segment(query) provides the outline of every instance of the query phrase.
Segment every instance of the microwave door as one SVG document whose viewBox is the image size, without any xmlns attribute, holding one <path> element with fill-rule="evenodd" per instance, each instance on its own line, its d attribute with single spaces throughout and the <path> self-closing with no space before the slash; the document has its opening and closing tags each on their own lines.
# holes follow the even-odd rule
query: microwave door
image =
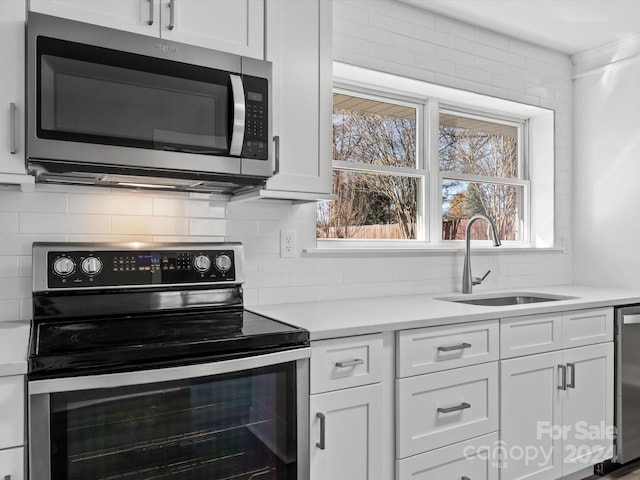
<svg viewBox="0 0 640 480">
<path fill-rule="evenodd" d="M 231 139 L 229 153 L 235 156 L 240 156 L 244 142 L 245 120 L 246 109 L 244 88 L 241 76 L 231 74 L 230 78 L 233 100 L 233 114 Z"/>
</svg>

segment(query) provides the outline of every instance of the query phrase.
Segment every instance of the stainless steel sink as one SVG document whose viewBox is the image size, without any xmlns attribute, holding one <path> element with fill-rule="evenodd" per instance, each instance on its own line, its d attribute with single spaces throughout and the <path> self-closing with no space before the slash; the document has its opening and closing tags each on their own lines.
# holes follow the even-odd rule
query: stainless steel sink
<svg viewBox="0 0 640 480">
<path fill-rule="evenodd" d="M 488 306 L 503 306 L 527 304 L 545 302 L 557 301 L 577 298 L 575 297 L 525 292 L 518 292 L 518 293 L 483 295 L 463 295 L 452 297 L 435 298 L 438 300 L 475 305 Z"/>
</svg>

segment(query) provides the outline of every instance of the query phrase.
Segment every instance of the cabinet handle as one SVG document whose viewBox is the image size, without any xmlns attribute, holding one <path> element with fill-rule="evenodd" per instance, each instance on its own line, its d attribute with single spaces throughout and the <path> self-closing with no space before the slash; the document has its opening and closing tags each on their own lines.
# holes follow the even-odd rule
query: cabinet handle
<svg viewBox="0 0 640 480">
<path fill-rule="evenodd" d="M 11 480 L 11 475 L 6 475 L 5 477 L 4 475 L 4 480 Z"/>
<path fill-rule="evenodd" d="M 437 411 L 439 413 L 449 413 L 466 409 L 471 408 L 471 404 L 464 402 L 460 404 L 461 405 L 451 407 L 443 408 L 438 408 Z"/>
<path fill-rule="evenodd" d="M 15 103 L 10 103 L 10 154 L 16 154 L 17 150 L 17 108 Z"/>
<path fill-rule="evenodd" d="M 169 24 L 167 28 L 170 30 L 174 30 L 175 20 L 175 0 L 169 0 L 168 6 L 170 10 L 170 17 Z"/>
<path fill-rule="evenodd" d="M 557 388 L 561 390 L 566 390 L 567 386 L 566 370 L 566 366 L 564 365 L 558 365 L 558 368 L 561 373 L 562 384 L 557 387 Z"/>
<path fill-rule="evenodd" d="M 364 364 L 364 360 L 362 359 L 352 359 L 354 360 L 337 362 L 335 364 L 336 367 L 341 368 L 353 367 Z"/>
<path fill-rule="evenodd" d="M 149 26 L 153 25 L 154 21 L 154 4 L 156 0 L 149 0 L 149 18 L 147 22 Z"/>
<path fill-rule="evenodd" d="M 442 346 L 438 346 L 438 351 L 442 352 L 446 352 L 465 349 L 467 348 L 471 348 L 472 345 L 468 343 L 463 343 L 459 345 L 449 346 L 444 347 Z"/>
<path fill-rule="evenodd" d="M 461 479 L 462 480 L 470 480 L 470 478 L 466 476 L 462 476 Z"/>
<path fill-rule="evenodd" d="M 567 388 L 574 388 L 575 390 L 575 364 L 573 363 L 567 363 L 567 369 L 569 370 L 570 374 L 570 381 L 567 385 Z"/>
<path fill-rule="evenodd" d="M 277 174 L 279 173 L 280 161 L 280 138 L 279 136 L 275 136 L 273 137 L 274 145 L 274 149 L 275 161 L 273 174 Z"/>
<path fill-rule="evenodd" d="M 320 438 L 319 442 L 316 443 L 316 447 L 317 447 L 321 450 L 325 450 L 325 436 L 326 418 L 324 414 L 319 412 L 315 414 L 317 415 L 316 416 L 320 421 Z"/>
</svg>

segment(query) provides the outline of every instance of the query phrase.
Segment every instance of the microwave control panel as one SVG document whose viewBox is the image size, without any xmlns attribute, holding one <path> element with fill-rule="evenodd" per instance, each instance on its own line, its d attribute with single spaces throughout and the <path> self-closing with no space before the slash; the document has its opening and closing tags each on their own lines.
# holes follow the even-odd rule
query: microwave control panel
<svg viewBox="0 0 640 480">
<path fill-rule="evenodd" d="M 269 144 L 269 126 L 268 122 L 269 114 L 268 82 L 266 79 L 244 75 L 242 76 L 245 92 L 245 100 L 246 110 L 244 143 L 241 154 L 242 157 L 263 160 L 268 160 Z"/>
</svg>

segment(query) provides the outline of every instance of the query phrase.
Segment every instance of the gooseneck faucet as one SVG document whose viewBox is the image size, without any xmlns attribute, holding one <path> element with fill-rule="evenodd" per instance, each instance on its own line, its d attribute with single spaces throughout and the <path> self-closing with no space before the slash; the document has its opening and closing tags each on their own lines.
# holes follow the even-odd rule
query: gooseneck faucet
<svg viewBox="0 0 640 480">
<path fill-rule="evenodd" d="M 479 219 L 484 219 L 491 225 L 493 244 L 496 248 L 501 245 L 498 232 L 494 222 L 488 216 L 481 214 L 476 214 L 470 218 L 466 225 L 465 234 L 466 245 L 462 284 L 462 294 L 471 294 L 473 285 L 480 285 L 490 272 L 490 270 L 482 277 L 472 277 L 470 258 L 470 229 L 472 224 Z"/>
</svg>

